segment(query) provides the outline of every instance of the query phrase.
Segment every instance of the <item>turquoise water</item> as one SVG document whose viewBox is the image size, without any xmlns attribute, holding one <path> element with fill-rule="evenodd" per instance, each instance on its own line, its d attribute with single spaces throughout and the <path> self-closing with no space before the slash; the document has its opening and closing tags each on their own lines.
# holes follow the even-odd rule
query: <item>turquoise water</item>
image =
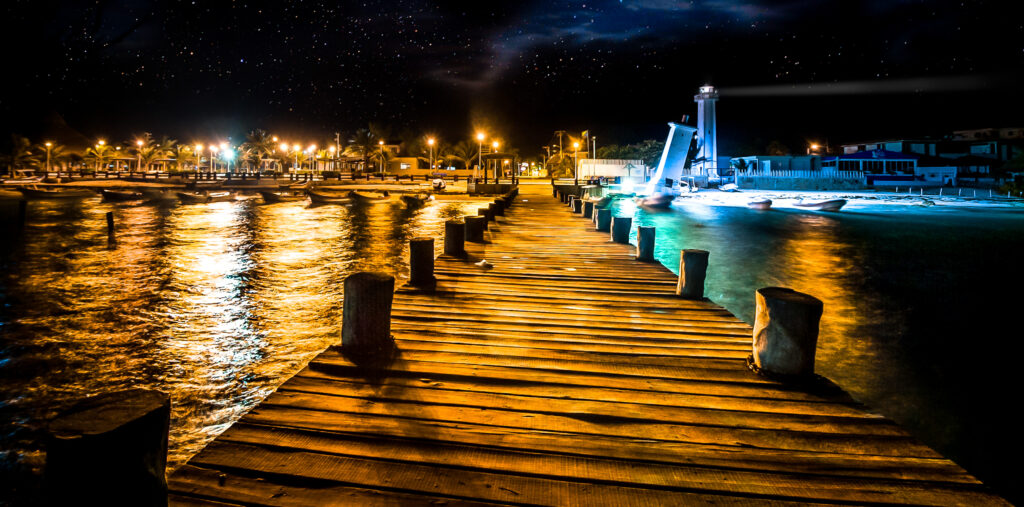
<svg viewBox="0 0 1024 507">
<path fill-rule="evenodd" d="M 677 199 L 670 210 L 640 210 L 629 200 L 619 200 L 613 207 L 615 216 L 634 216 L 634 225 L 656 226 L 656 257 L 677 273 L 680 249 L 693 248 L 711 251 L 705 295 L 752 324 L 756 288 L 781 285 L 812 294 L 825 302 L 817 358 L 817 371 L 837 382 L 875 410 L 905 425 L 914 435 L 943 452 L 1003 494 L 1019 499 L 1017 451 L 1019 429 L 1015 419 L 1017 372 L 1021 349 L 1024 272 L 1019 260 L 1024 248 L 1024 210 L 949 203 L 926 207 L 874 200 L 854 200 L 839 213 L 808 212 L 789 207 L 775 195 L 781 208 L 765 211 L 749 210 L 735 199 L 715 199 L 716 191 L 701 199 Z"/>
</svg>

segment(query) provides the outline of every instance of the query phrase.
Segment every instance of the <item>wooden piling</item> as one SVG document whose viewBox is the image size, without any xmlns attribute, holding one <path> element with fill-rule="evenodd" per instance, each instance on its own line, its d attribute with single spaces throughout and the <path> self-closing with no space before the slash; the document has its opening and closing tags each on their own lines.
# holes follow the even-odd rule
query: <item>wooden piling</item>
<svg viewBox="0 0 1024 507">
<path fill-rule="evenodd" d="M 477 212 L 478 216 L 482 216 L 485 218 L 484 225 L 484 231 L 488 230 L 488 223 L 486 223 L 490 220 L 489 215 L 489 209 L 487 208 L 478 208 Z"/>
<path fill-rule="evenodd" d="M 496 211 L 497 206 L 494 202 L 488 204 L 488 220 L 491 221 L 496 221 L 497 212 Z"/>
<path fill-rule="evenodd" d="M 628 244 L 629 242 L 629 234 L 631 227 L 632 217 L 614 217 L 612 220 L 610 233 L 612 241 L 617 243 Z"/>
<path fill-rule="evenodd" d="M 494 204 L 495 216 L 504 216 L 505 206 L 504 199 L 500 197 L 495 199 Z"/>
<path fill-rule="evenodd" d="M 390 331 L 392 301 L 394 290 L 394 277 L 383 273 L 369 272 L 357 272 L 345 278 L 342 323 L 342 349 L 349 357 L 375 358 L 390 351 L 394 346 Z"/>
<path fill-rule="evenodd" d="M 484 243 L 484 233 L 487 222 L 486 217 L 476 216 L 470 216 L 468 215 L 464 217 L 465 225 L 465 240 L 469 242 L 480 243 Z"/>
<path fill-rule="evenodd" d="M 588 200 L 583 203 L 583 218 L 591 219 L 593 215 L 594 206 L 594 202 Z"/>
<path fill-rule="evenodd" d="M 686 249 L 681 251 L 679 273 L 676 291 L 676 294 L 685 299 L 699 300 L 703 298 L 706 275 L 708 264 L 709 252 L 704 250 L 692 249 Z"/>
<path fill-rule="evenodd" d="M 610 232 L 612 219 L 611 213 L 612 213 L 610 209 L 599 209 L 597 215 L 596 226 L 596 230 L 600 232 Z"/>
<path fill-rule="evenodd" d="M 753 346 L 752 361 L 756 369 L 772 374 L 795 377 L 805 377 L 813 374 L 817 339 L 819 331 L 819 324 L 823 311 L 823 302 L 812 296 L 783 287 L 770 287 L 757 290 L 755 294 L 756 310 L 753 331 Z"/>
<path fill-rule="evenodd" d="M 113 216 L 113 212 L 109 211 L 106 214 L 106 220 L 108 237 L 108 241 L 113 242 L 115 239 L 114 220 Z"/>
<path fill-rule="evenodd" d="M 577 198 L 573 200 L 572 205 L 572 209 L 573 213 L 578 214 L 583 214 L 583 200 L 577 197 Z"/>
<path fill-rule="evenodd" d="M 637 243 L 637 252 L 636 257 L 638 261 L 642 261 L 649 262 L 654 260 L 655 232 L 655 227 L 642 226 L 638 226 Z"/>
<path fill-rule="evenodd" d="M 167 486 L 165 476 L 170 407 L 170 396 L 159 391 L 144 389 L 131 389 L 102 394 L 85 399 L 63 412 L 49 423 L 46 440 L 46 460 L 44 476 L 45 492 L 49 505 L 168 505 Z"/>
<path fill-rule="evenodd" d="M 433 286 L 436 282 L 434 274 L 434 239 L 431 237 L 418 237 L 410 239 L 410 277 L 409 284 L 413 286 L 422 287 Z"/>
<path fill-rule="evenodd" d="M 456 257 L 463 257 L 465 254 L 464 244 L 465 240 L 465 225 L 463 221 L 457 220 L 447 220 L 445 224 L 444 254 Z"/>
</svg>

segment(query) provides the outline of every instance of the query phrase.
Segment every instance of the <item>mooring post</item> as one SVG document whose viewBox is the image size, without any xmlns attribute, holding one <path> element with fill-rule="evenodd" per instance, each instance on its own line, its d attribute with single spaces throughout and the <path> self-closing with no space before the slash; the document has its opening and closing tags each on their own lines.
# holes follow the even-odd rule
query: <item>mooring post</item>
<svg viewBox="0 0 1024 507">
<path fill-rule="evenodd" d="M 496 222 L 497 210 L 498 205 L 493 202 L 488 204 L 488 220 Z"/>
<path fill-rule="evenodd" d="M 588 200 L 583 203 L 583 218 L 591 219 L 593 215 L 594 206 L 594 202 Z"/>
<path fill-rule="evenodd" d="M 756 310 L 753 331 L 753 345 L 752 362 L 755 367 L 768 373 L 794 377 L 806 377 L 813 374 L 820 319 L 823 312 L 823 303 L 815 297 L 786 288 L 778 287 L 769 287 L 756 290 L 755 296 Z"/>
<path fill-rule="evenodd" d="M 631 227 L 632 217 L 614 217 L 611 226 L 611 238 L 613 242 L 625 244 L 629 244 L 629 234 Z"/>
<path fill-rule="evenodd" d="M 129 389 L 86 398 L 60 414 L 49 423 L 46 438 L 46 459 L 44 475 L 44 489 L 49 505 L 168 505 L 167 486 L 165 476 L 170 409 L 170 397 L 162 392 L 146 389 Z"/>
<path fill-rule="evenodd" d="M 655 232 L 655 227 L 642 226 L 638 226 L 638 235 L 636 260 L 649 262 L 654 260 Z"/>
<path fill-rule="evenodd" d="M 350 355 L 368 357 L 389 351 L 394 345 L 390 330 L 391 313 L 394 288 L 394 277 L 383 273 L 371 272 L 357 272 L 345 278 L 343 287 L 344 293 L 342 324 L 342 349 Z"/>
<path fill-rule="evenodd" d="M 434 269 L 434 239 L 431 237 L 415 237 L 410 240 L 410 276 L 409 285 L 420 287 L 432 286 L 435 284 Z"/>
<path fill-rule="evenodd" d="M 499 197 L 494 200 L 495 210 L 495 214 L 498 216 L 504 216 L 505 205 L 504 198 Z"/>
<path fill-rule="evenodd" d="M 476 216 L 470 216 L 468 215 L 464 217 L 465 225 L 465 240 L 469 242 L 482 243 L 484 242 L 484 233 L 487 222 L 486 217 Z"/>
<path fill-rule="evenodd" d="M 708 264 L 709 252 L 704 250 L 692 249 L 685 249 L 681 251 L 679 274 L 676 291 L 676 294 L 685 299 L 690 299 L 699 300 L 703 298 L 706 275 Z"/>
<path fill-rule="evenodd" d="M 553 184 L 552 188 L 553 192 L 553 197 L 558 197 L 558 189 Z"/>
<path fill-rule="evenodd" d="M 113 212 L 109 210 L 106 214 L 106 220 L 108 236 L 108 239 L 112 241 L 115 237 L 114 224 Z"/>
<path fill-rule="evenodd" d="M 578 214 L 583 214 L 583 200 L 577 197 L 572 203 L 572 209 L 573 213 Z"/>
<path fill-rule="evenodd" d="M 447 220 L 445 224 L 444 254 L 456 257 L 461 257 L 465 255 L 464 243 L 465 241 L 465 222 L 458 220 Z"/>
<path fill-rule="evenodd" d="M 489 209 L 487 208 L 478 208 L 477 213 L 478 216 L 481 216 L 485 218 L 483 227 L 485 231 L 488 230 L 488 223 Z"/>
<path fill-rule="evenodd" d="M 597 215 L 597 221 L 596 230 L 599 232 L 609 232 L 611 228 L 612 217 L 610 209 L 599 209 Z"/>
</svg>

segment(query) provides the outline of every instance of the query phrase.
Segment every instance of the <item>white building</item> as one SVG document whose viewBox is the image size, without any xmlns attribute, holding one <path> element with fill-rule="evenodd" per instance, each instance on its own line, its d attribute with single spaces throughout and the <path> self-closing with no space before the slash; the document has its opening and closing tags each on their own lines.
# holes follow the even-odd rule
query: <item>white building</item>
<svg viewBox="0 0 1024 507">
<path fill-rule="evenodd" d="M 719 95 L 713 86 L 706 85 L 699 88 L 699 93 L 693 98 L 698 105 L 697 124 L 697 133 L 698 151 L 694 156 L 696 160 L 693 165 L 693 169 L 696 174 L 706 175 L 714 178 L 718 178 L 718 165 L 716 111 L 716 105 Z"/>
<path fill-rule="evenodd" d="M 646 175 L 647 169 L 643 161 L 639 160 L 613 159 L 595 159 L 585 158 L 578 161 L 577 172 L 579 179 L 588 179 L 594 177 L 604 177 L 608 178 L 619 177 L 641 177 Z"/>
</svg>

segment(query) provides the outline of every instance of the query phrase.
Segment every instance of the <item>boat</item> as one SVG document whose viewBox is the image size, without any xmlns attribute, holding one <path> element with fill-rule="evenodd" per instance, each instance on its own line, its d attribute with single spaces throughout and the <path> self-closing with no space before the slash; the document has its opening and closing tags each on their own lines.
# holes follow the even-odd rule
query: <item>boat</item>
<svg viewBox="0 0 1024 507">
<path fill-rule="evenodd" d="M 77 189 L 70 189 L 30 188 L 22 187 L 17 189 L 24 197 L 34 199 L 73 199 L 90 197 L 96 194 L 92 190 L 83 188 Z"/>
<path fill-rule="evenodd" d="M 424 205 L 424 204 L 433 197 L 429 194 L 425 193 L 419 193 L 417 194 L 404 194 L 399 197 L 405 202 L 405 204 L 410 208 Z"/>
<path fill-rule="evenodd" d="M 432 180 L 431 184 L 434 190 L 436 191 L 440 191 L 445 189 L 446 185 L 443 179 L 441 178 L 436 178 Z"/>
<path fill-rule="evenodd" d="M 181 202 L 187 204 L 193 204 L 229 201 L 234 199 L 234 195 L 228 192 L 202 193 L 198 192 L 177 192 L 177 195 Z"/>
<path fill-rule="evenodd" d="M 809 203 L 799 202 L 795 203 L 796 206 L 821 211 L 839 211 L 848 201 L 844 199 L 833 199 L 829 200 L 816 202 L 807 202 Z"/>
<path fill-rule="evenodd" d="M 640 197 L 636 198 L 636 203 L 640 206 L 651 208 L 669 208 L 675 197 L 673 194 L 657 193 L 646 197 Z"/>
<path fill-rule="evenodd" d="M 378 196 L 373 196 L 364 194 L 354 191 L 350 191 L 348 195 L 354 202 L 370 204 L 371 203 L 386 202 L 391 200 L 390 193 L 385 190 Z"/>
<path fill-rule="evenodd" d="M 718 186 L 718 190 L 726 192 L 739 192 L 738 185 L 734 183 L 729 183 Z"/>
<path fill-rule="evenodd" d="M 748 202 L 747 205 L 749 208 L 757 210 L 770 210 L 772 203 L 772 199 L 762 199 Z"/>
<path fill-rule="evenodd" d="M 143 200 L 147 197 L 142 192 L 126 191 L 122 191 L 103 189 L 101 192 L 102 196 L 105 201 L 115 201 L 119 202 Z"/>
<path fill-rule="evenodd" d="M 258 192 L 266 203 L 276 203 L 280 202 L 301 200 L 306 198 L 306 192 L 297 190 L 283 191 L 266 191 L 262 190 Z"/>
<path fill-rule="evenodd" d="M 312 204 L 349 203 L 352 199 L 346 194 L 335 194 L 309 190 L 306 192 Z"/>
</svg>

